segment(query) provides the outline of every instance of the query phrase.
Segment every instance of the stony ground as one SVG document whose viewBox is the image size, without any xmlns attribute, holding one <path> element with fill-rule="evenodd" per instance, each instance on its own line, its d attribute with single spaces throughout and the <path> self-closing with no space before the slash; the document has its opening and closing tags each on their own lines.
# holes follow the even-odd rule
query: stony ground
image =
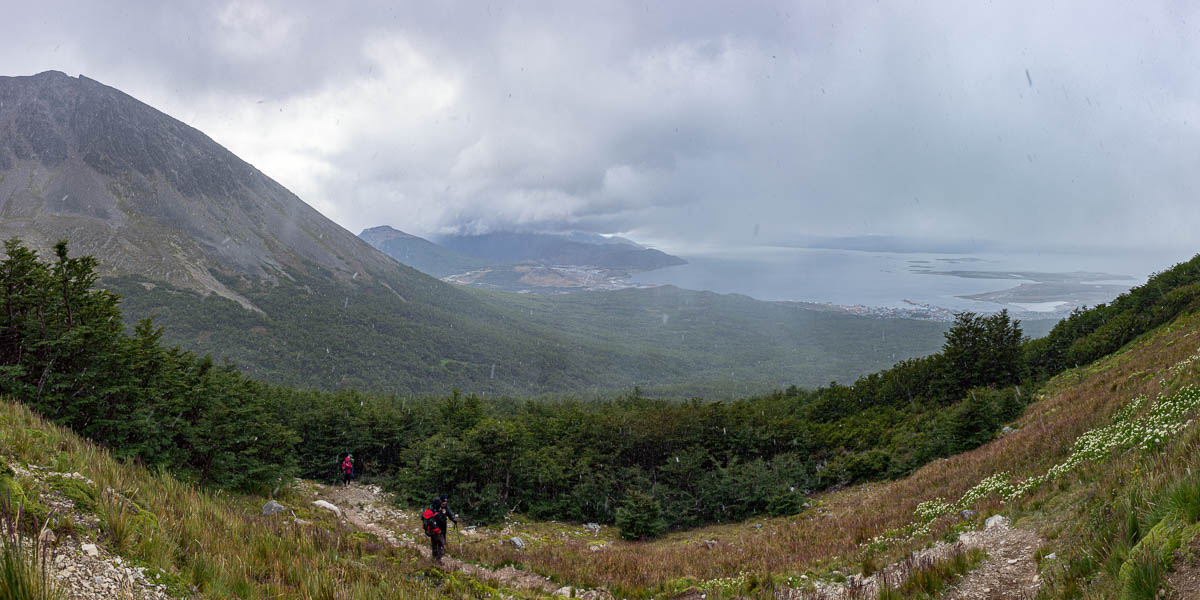
<svg viewBox="0 0 1200 600">
<path fill-rule="evenodd" d="M 1200 539 L 1196 539 L 1186 548 L 1182 548 L 1176 552 L 1173 570 L 1167 577 L 1165 598 L 1169 600 L 1200 600 Z"/>
<path fill-rule="evenodd" d="M 1035 597 L 1041 586 L 1034 554 L 1044 542 L 1035 532 L 1025 529 L 1010 527 L 1006 520 L 991 527 L 962 534 L 959 541 L 969 548 L 981 548 L 989 555 L 984 563 L 964 576 L 944 595 L 944 600 L 1014 600 Z"/>
<path fill-rule="evenodd" d="M 845 584 L 830 584 L 816 583 L 816 590 L 797 590 L 788 596 L 797 600 L 854 600 L 878 597 L 881 581 L 895 588 L 906 579 L 909 572 L 926 564 L 947 560 L 955 554 L 975 549 L 983 550 L 987 556 L 983 563 L 965 575 L 940 597 L 944 600 L 1012 600 L 1033 598 L 1040 587 L 1034 554 L 1044 542 L 1034 531 L 1012 527 L 1004 517 L 992 517 L 984 529 L 962 533 L 955 543 L 940 543 L 915 553 L 904 560 L 887 566 L 879 573 L 869 577 L 851 576 Z"/>
<path fill-rule="evenodd" d="M 44 531 L 39 535 L 47 574 L 52 584 L 58 588 L 65 600 L 117 599 L 122 600 L 165 600 L 172 597 L 166 592 L 166 586 L 154 583 L 144 569 L 129 564 L 122 558 L 108 553 L 96 542 L 99 535 L 99 523 L 94 515 L 77 510 L 72 501 L 51 490 L 44 499 L 56 516 L 70 516 L 76 525 L 76 534 L 69 537 L 57 538 L 51 531 Z M 45 468 L 29 465 L 23 467 L 9 463 L 18 476 L 43 482 L 52 477 L 74 478 L 92 482 L 77 473 L 55 473 Z M 21 539 L 21 544 L 26 548 L 33 548 L 35 539 Z"/>
</svg>

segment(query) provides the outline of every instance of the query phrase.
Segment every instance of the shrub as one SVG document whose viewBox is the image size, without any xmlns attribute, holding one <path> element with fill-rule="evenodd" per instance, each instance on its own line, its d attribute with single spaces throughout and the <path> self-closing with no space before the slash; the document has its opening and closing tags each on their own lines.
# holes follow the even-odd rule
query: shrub
<svg viewBox="0 0 1200 600">
<path fill-rule="evenodd" d="M 767 507 L 767 512 L 774 516 L 789 516 L 803 512 L 804 496 L 796 491 L 789 489 L 787 490 L 782 490 L 770 498 Z"/>
<path fill-rule="evenodd" d="M 658 501 L 651 496 L 641 492 L 631 492 L 626 498 L 625 502 L 616 510 L 616 523 L 620 530 L 620 534 L 623 538 L 633 540 L 644 540 L 658 537 L 666 528 L 666 523 L 661 506 Z"/>
</svg>

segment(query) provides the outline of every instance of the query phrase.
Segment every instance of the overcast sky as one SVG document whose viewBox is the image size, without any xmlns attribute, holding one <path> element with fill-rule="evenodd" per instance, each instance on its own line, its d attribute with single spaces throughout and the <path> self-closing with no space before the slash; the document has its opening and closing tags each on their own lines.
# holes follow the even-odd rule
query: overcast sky
<svg viewBox="0 0 1200 600">
<path fill-rule="evenodd" d="M 1162 247 L 1189 255 L 1200 249 L 1200 14 L 1193 3 L 1121 2 L 653 2 L 374 2 L 8 2 L 0 45 L 0 74 L 23 75 L 53 69 L 98 79 L 197 127 L 353 232 L 384 223 L 416 234 L 503 229 L 620 233 L 679 254 L 710 246 L 789 245 L 818 236 L 888 235 L 932 241 L 983 240 L 1041 249 L 1077 246 Z"/>
</svg>

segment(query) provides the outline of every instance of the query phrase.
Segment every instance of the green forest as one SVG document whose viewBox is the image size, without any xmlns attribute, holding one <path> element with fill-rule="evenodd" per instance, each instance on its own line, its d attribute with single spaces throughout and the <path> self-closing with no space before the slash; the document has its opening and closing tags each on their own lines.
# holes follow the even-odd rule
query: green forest
<svg viewBox="0 0 1200 600">
<path fill-rule="evenodd" d="M 908 359 L 846 385 L 786 389 L 733 401 L 650 399 L 639 388 L 603 401 L 486 397 L 456 392 L 439 396 L 403 396 L 343 390 L 298 389 L 259 381 L 233 367 L 165 344 L 163 330 L 146 319 L 127 330 L 117 294 L 96 287 L 96 260 L 70 256 L 65 241 L 46 262 L 18 241 L 9 240 L 0 267 L 0 395 L 11 396 L 114 451 L 120 457 L 163 468 L 203 485 L 234 490 L 268 490 L 297 476 L 330 480 L 346 451 L 358 457 L 361 475 L 381 483 L 415 506 L 444 491 L 472 522 L 491 522 L 514 510 L 537 518 L 617 523 L 628 538 L 652 537 L 668 529 L 798 511 L 809 493 L 853 483 L 905 475 L 928 461 L 969 449 L 988 441 L 1030 401 L 1028 390 L 1061 370 L 1106 355 L 1146 331 L 1195 306 L 1200 298 L 1200 256 L 1160 273 L 1108 304 L 1074 312 L 1045 337 L 1030 342 L 1006 311 L 991 315 L 961 314 L 945 335 L 940 353 Z M 321 356 L 302 359 L 319 366 Z"/>
<path fill-rule="evenodd" d="M 228 278 L 224 283 L 252 300 L 263 312 L 251 312 L 225 297 L 206 296 L 135 276 L 104 278 L 99 285 L 119 295 L 127 327 L 150 315 L 164 329 L 163 342 L 229 362 L 254 379 L 285 385 L 335 390 L 345 388 L 407 395 L 443 394 L 454 388 L 483 395 L 591 394 L 608 395 L 640 385 L 648 395 L 694 396 L 736 398 L 794 385 L 813 387 L 833 381 L 846 382 L 904 359 L 936 350 L 947 323 L 904 319 L 879 319 L 812 310 L 804 306 L 667 287 L 551 296 L 520 295 L 457 287 L 416 276 L 402 291 L 404 301 L 379 284 L 344 283 L 314 267 L 271 284 Z"/>
</svg>

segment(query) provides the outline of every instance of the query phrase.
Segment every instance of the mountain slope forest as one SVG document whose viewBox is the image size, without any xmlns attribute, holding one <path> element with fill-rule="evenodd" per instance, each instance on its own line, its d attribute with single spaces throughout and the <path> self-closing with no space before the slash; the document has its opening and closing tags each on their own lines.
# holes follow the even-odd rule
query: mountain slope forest
<svg viewBox="0 0 1200 600">
<path fill-rule="evenodd" d="M 363 469 L 416 504 L 436 488 L 452 492 L 470 517 L 487 523 L 515 510 L 541 518 L 618 522 L 623 512 L 645 502 L 662 510 L 662 518 L 637 536 L 708 523 L 742 519 L 751 514 L 795 512 L 807 493 L 864 481 L 903 476 L 934 459 L 965 451 L 990 440 L 999 424 L 1020 415 L 1036 386 L 1068 365 L 1094 361 L 1192 306 L 1200 292 L 1200 257 L 1159 274 L 1109 304 L 1073 314 L 1044 338 L 1028 342 L 1005 312 L 985 317 L 964 312 L 946 335 L 941 353 L 904 361 L 847 386 L 835 384 L 807 391 L 797 388 L 731 402 L 651 400 L 634 391 L 616 399 L 590 402 L 491 400 L 456 392 L 448 397 L 417 399 L 360 392 L 299 390 L 258 382 L 235 369 L 161 343 L 162 331 L 147 320 L 126 334 L 115 294 L 94 288 L 96 259 L 69 256 L 65 242 L 57 246 L 54 262 L 44 262 L 17 241 L 8 241 L 0 268 L 4 325 L 0 343 L 0 393 L 21 399 L 53 420 L 113 449 L 118 456 L 168 468 L 198 483 L 245 490 L 273 487 L 293 476 L 327 477 L 340 452 L 353 452 L 363 460 Z"/>
<path fill-rule="evenodd" d="M 83 537 L 146 568 L 179 597 L 384 597 L 384 581 L 414 596 L 522 596 L 525 591 L 426 566 L 412 547 L 384 542 L 305 505 L 314 492 L 290 482 L 293 475 L 327 478 L 342 450 L 354 451 L 368 476 L 396 491 L 399 501 L 424 501 L 432 490 L 447 490 L 467 521 L 505 525 L 464 536 L 453 552 L 475 565 L 512 565 L 563 584 L 628 597 L 839 597 L 858 586 L 874 586 L 882 597 L 930 597 L 924 590 L 971 582 L 975 570 L 995 574 L 1018 562 L 1038 577 L 1020 580 L 1043 598 L 1151 598 L 1188 589 L 1200 527 L 1200 427 L 1194 419 L 1200 400 L 1200 257 L 1163 272 L 1109 304 L 1074 313 L 1042 340 L 1024 341 L 1018 324 L 1003 315 L 961 315 L 937 355 L 909 360 L 853 383 L 715 403 L 651 401 L 634 392 L 608 402 L 518 401 L 461 396 L 415 400 L 351 392 L 295 391 L 252 381 L 235 370 L 161 344 L 153 325 L 125 333 L 113 294 L 93 288 L 95 261 L 58 252 L 50 263 L 10 241 L 4 259 L 0 392 L 109 448 L 106 452 L 41 423 L 25 409 L 7 403 L 0 415 L 8 499 L 0 510 L 30 536 L 45 521 L 60 538 Z M 1032 543 L 1015 558 L 967 552 L 939 542 L 1008 534 L 1008 525 L 984 526 L 984 518 L 1000 512 Z M 203 491 L 208 488 L 273 491 L 302 521 L 273 521 L 256 516 L 263 498 Z M 96 522 L 56 519 L 43 501 L 65 495 L 99 513 Z M 613 523 L 580 539 L 570 523 L 535 522 L 526 518 Z M 932 544 L 942 553 L 909 555 Z M 1035 593 L 1015 586 L 1000 593 Z"/>
<path fill-rule="evenodd" d="M 21 238 L 29 247 L 49 256 L 56 241 L 69 238 L 74 252 L 97 257 L 98 284 L 122 297 L 127 327 L 154 315 L 166 342 L 235 366 L 257 380 L 329 390 L 348 388 L 405 394 L 443 394 L 455 388 L 481 394 L 535 394 L 584 390 L 618 390 L 640 385 L 656 393 L 747 394 L 793 384 L 808 386 L 846 380 L 937 348 L 945 326 L 933 322 L 850 318 L 795 305 L 782 306 L 751 301 L 710 302 L 698 294 L 680 291 L 628 296 L 630 320 L 611 319 L 600 302 L 539 303 L 535 306 L 447 284 L 396 262 L 319 213 L 288 190 L 195 129 L 97 81 L 49 72 L 29 77 L 0 77 L 0 239 Z M 629 244 L 610 244 L 609 252 L 651 253 Z M 570 249 L 597 245 L 558 240 Z"/>
</svg>

